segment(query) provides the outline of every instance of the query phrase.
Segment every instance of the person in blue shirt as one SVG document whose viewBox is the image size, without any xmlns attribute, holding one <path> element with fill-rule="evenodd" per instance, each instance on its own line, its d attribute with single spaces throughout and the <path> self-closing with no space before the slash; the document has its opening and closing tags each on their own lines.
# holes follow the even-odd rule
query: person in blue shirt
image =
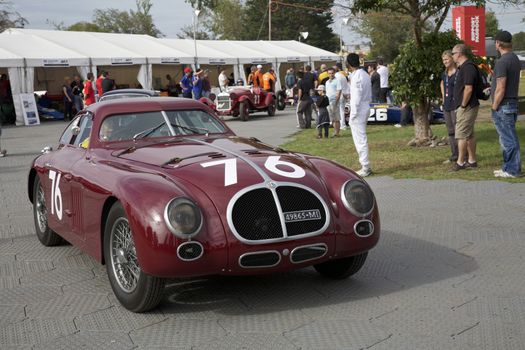
<svg viewBox="0 0 525 350">
<path fill-rule="evenodd" d="M 193 79 L 193 87 L 192 91 L 193 93 L 193 97 L 195 100 L 199 100 L 202 96 L 203 88 L 203 78 L 202 76 L 204 71 L 202 69 L 198 69 L 195 73 Z"/>
<path fill-rule="evenodd" d="M 184 70 L 184 75 L 180 81 L 180 85 L 182 90 L 182 94 L 184 98 L 192 98 L 192 90 L 193 86 L 192 82 L 192 78 L 191 74 L 192 72 L 191 68 L 187 67 Z"/>
</svg>

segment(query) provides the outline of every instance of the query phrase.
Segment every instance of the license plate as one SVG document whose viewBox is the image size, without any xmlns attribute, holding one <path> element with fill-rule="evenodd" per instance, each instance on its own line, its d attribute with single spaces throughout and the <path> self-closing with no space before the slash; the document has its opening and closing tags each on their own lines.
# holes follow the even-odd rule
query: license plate
<svg viewBox="0 0 525 350">
<path fill-rule="evenodd" d="M 286 212 L 284 214 L 285 222 L 296 222 L 300 221 L 319 220 L 321 219 L 321 215 L 320 210 L 317 209 L 313 210 L 306 210 L 302 211 Z"/>
</svg>

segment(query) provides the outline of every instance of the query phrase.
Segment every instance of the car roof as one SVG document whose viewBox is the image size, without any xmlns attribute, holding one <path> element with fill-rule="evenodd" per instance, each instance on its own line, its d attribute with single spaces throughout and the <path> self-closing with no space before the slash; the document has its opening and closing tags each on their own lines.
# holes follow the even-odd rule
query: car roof
<svg viewBox="0 0 525 350">
<path fill-rule="evenodd" d="M 128 88 L 129 89 L 121 89 L 111 90 L 106 92 L 101 96 L 103 97 L 107 96 L 125 94 L 123 95 L 132 94 L 136 94 L 153 97 L 154 96 L 159 96 L 159 95 L 156 91 L 152 90 L 151 90 Z"/>
<path fill-rule="evenodd" d="M 95 103 L 87 107 L 86 110 L 93 113 L 96 119 L 111 114 L 115 114 L 152 111 L 190 109 L 199 109 L 209 111 L 211 112 L 211 109 L 201 102 L 191 99 L 186 98 L 166 97 L 157 97 L 153 98 L 147 97 L 136 97 L 132 98 L 114 99 Z"/>
</svg>

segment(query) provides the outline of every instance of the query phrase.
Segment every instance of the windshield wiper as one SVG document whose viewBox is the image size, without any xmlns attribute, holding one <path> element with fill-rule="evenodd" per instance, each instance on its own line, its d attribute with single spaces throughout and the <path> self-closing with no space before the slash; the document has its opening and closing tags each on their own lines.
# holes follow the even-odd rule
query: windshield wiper
<svg viewBox="0 0 525 350">
<path fill-rule="evenodd" d="M 201 134 L 200 131 L 204 131 L 206 137 L 207 136 L 209 135 L 209 130 L 204 128 L 194 127 L 188 127 L 173 123 L 169 123 L 174 127 L 175 127 L 190 131 L 194 133 Z"/>
<path fill-rule="evenodd" d="M 133 141 L 136 141 L 137 139 L 141 139 L 146 137 L 153 133 L 154 132 L 159 129 L 166 124 L 164 121 L 163 122 L 156 126 L 145 130 L 138 133 L 133 136 Z"/>
</svg>

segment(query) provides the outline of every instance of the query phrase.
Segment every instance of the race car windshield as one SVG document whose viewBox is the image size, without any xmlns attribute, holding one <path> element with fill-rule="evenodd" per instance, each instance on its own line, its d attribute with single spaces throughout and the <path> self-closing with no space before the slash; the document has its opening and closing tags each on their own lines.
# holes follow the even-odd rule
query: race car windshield
<svg viewBox="0 0 525 350">
<path fill-rule="evenodd" d="M 182 134 L 184 135 L 196 133 L 202 134 L 217 133 L 224 133 L 225 131 L 223 125 L 214 118 L 204 111 L 200 110 L 179 110 L 177 111 L 167 111 L 166 113 L 177 134 Z"/>
<path fill-rule="evenodd" d="M 197 110 L 181 110 L 179 111 L 167 111 L 165 113 L 171 125 L 168 125 L 161 111 L 128 114 L 122 114 L 110 116 L 104 119 L 101 125 L 99 133 L 99 138 L 102 142 L 135 140 L 149 138 L 201 134 L 206 135 L 210 133 L 221 133 L 225 132 L 225 128 L 216 120 L 205 111 Z"/>
</svg>

